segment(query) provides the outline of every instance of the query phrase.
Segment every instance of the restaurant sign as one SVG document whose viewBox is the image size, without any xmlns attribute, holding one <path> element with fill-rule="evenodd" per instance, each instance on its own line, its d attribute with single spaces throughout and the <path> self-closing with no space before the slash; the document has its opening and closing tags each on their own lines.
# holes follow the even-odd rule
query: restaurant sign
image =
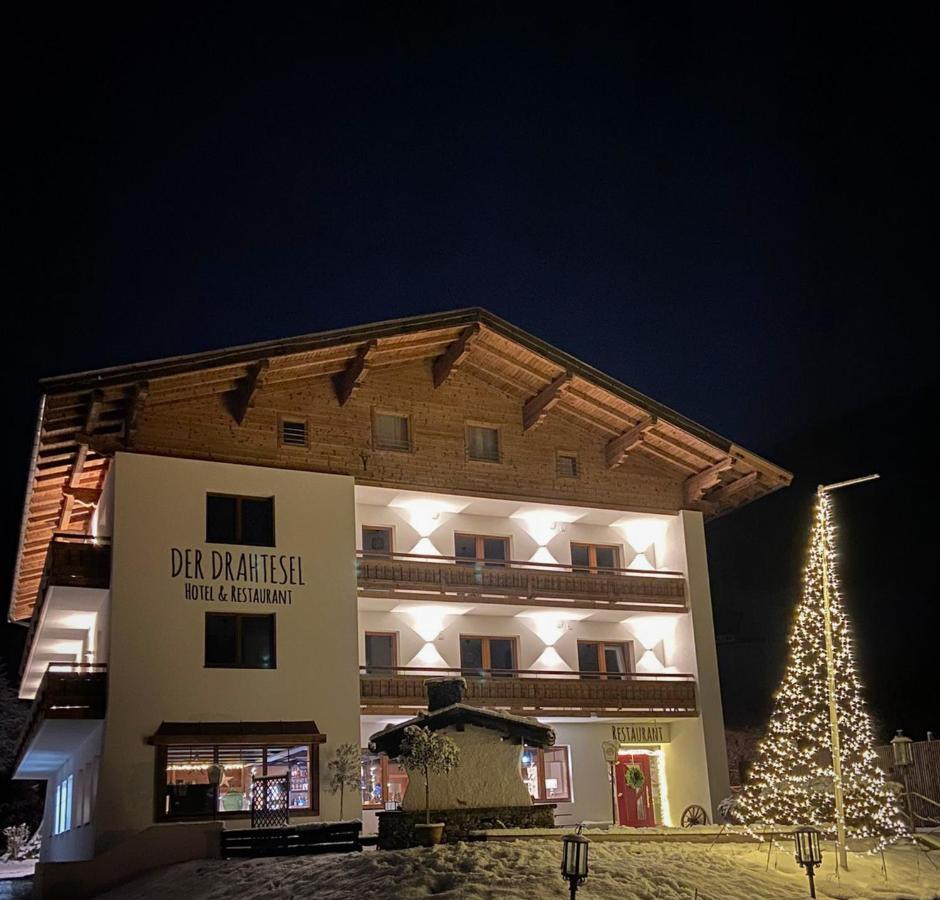
<svg viewBox="0 0 940 900">
<path fill-rule="evenodd" d="M 671 742 L 670 724 L 613 724 L 612 729 L 612 736 L 614 740 L 622 744 L 662 744 Z"/>
<path fill-rule="evenodd" d="M 197 548 L 174 548 L 170 549 L 170 578 L 182 580 L 184 599 L 211 602 L 292 605 L 294 588 L 305 586 L 301 556 L 254 552 L 237 552 L 213 550 L 205 552 Z"/>
</svg>

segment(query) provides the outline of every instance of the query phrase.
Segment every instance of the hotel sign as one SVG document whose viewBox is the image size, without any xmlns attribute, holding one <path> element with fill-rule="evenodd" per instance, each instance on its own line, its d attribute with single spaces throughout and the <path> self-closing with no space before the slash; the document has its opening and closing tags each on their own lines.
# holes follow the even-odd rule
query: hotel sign
<svg viewBox="0 0 940 900">
<path fill-rule="evenodd" d="M 666 724 L 614 724 L 612 728 L 612 738 L 620 744 L 658 744 L 669 743 L 671 739 L 670 726 Z"/>
<path fill-rule="evenodd" d="M 237 552 L 213 550 L 205 552 L 197 548 L 174 548 L 170 548 L 170 577 L 183 580 L 185 599 L 211 602 L 292 605 L 294 587 L 305 587 L 301 556 L 254 552 Z"/>
</svg>

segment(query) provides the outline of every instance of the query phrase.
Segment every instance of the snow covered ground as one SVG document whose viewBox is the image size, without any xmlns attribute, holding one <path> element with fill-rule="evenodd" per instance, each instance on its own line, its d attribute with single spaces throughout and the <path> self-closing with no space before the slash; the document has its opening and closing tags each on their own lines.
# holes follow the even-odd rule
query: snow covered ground
<svg viewBox="0 0 940 900">
<path fill-rule="evenodd" d="M 559 873 L 561 844 L 556 840 L 456 844 L 430 849 L 292 858 L 189 862 L 151 873 L 102 896 L 101 900 L 163 900 L 179 897 L 188 900 L 278 900 L 282 898 L 340 898 L 404 900 L 433 896 L 443 898 L 566 898 L 567 888 Z M 807 880 L 788 849 L 771 850 L 768 869 L 767 845 L 708 845 L 680 843 L 604 843 L 594 843 L 590 849 L 591 874 L 578 897 L 624 900 L 729 900 L 735 898 L 778 900 L 808 897 Z M 816 883 L 819 898 L 940 898 L 940 850 L 928 855 L 909 846 L 886 851 L 887 882 L 880 856 L 850 856 L 850 871 L 836 880 L 834 851 L 827 845 Z"/>
</svg>

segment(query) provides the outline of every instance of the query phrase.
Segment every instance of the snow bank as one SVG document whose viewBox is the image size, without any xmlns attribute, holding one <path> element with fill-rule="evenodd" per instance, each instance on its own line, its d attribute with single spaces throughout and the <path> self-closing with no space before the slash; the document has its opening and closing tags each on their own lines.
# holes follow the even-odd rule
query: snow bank
<svg viewBox="0 0 940 900">
<path fill-rule="evenodd" d="M 567 888 L 559 873 L 560 847 L 551 840 L 460 844 L 423 849 L 328 856 L 259 860 L 205 861 L 185 863 L 150 874 L 103 896 L 98 900 L 162 900 L 179 897 L 188 900 L 275 900 L 296 898 L 409 900 L 432 896 L 470 900 L 490 898 L 567 898 Z M 598 843 L 591 846 L 591 875 L 577 896 L 618 900 L 693 900 L 697 893 L 698 900 L 796 900 L 808 896 L 805 876 L 789 852 L 772 850 L 768 861 L 766 845 L 703 846 L 699 845 L 654 843 L 628 844 Z M 886 851 L 889 882 L 884 881 L 880 857 L 850 857 L 851 872 L 836 881 L 832 847 L 824 847 L 824 864 L 816 879 L 819 898 L 931 898 L 940 895 L 940 872 L 922 852 L 907 846 Z M 940 867 L 940 852 L 930 854 Z"/>
</svg>

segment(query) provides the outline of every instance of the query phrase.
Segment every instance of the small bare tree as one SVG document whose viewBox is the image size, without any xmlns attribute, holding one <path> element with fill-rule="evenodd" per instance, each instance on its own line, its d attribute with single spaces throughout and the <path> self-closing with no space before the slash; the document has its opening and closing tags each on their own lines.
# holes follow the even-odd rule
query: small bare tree
<svg viewBox="0 0 940 900">
<path fill-rule="evenodd" d="M 337 747 L 334 758 L 328 762 L 329 776 L 328 788 L 332 794 L 340 793 L 340 819 L 344 818 L 344 794 L 347 789 L 358 789 L 360 785 L 360 773 L 361 759 L 359 747 L 351 743 L 343 743 Z"/>
<path fill-rule="evenodd" d="M 408 772 L 417 772 L 423 775 L 425 783 L 426 824 L 430 825 L 430 774 L 445 774 L 453 770 L 459 763 L 459 746 L 448 736 L 439 732 L 432 732 L 428 728 L 412 725 L 405 729 L 405 736 L 398 759 Z"/>
</svg>

